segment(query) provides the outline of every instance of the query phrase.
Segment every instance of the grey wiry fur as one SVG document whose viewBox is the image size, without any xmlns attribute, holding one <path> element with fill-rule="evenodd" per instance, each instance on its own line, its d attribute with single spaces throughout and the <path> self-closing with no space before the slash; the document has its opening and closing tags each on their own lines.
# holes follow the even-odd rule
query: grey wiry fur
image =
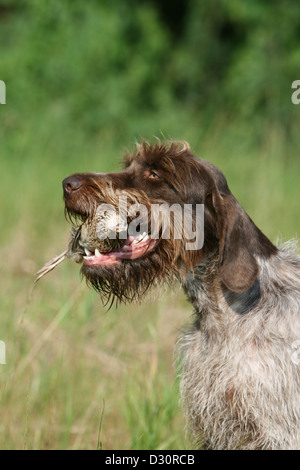
<svg viewBox="0 0 300 470">
<path fill-rule="evenodd" d="M 182 355 L 181 372 L 181 385 L 182 399 L 188 422 L 192 429 L 195 438 L 204 448 L 221 449 L 300 449 L 300 362 L 293 359 L 293 343 L 300 340 L 300 258 L 292 244 L 285 244 L 279 248 L 278 253 L 267 260 L 258 260 L 260 271 L 258 279 L 260 284 L 260 300 L 248 314 L 239 315 L 228 305 L 218 279 L 216 258 L 212 255 L 211 259 L 197 269 L 193 276 L 188 276 L 185 285 L 186 292 L 193 302 L 196 316 L 194 326 L 179 342 Z"/>
</svg>

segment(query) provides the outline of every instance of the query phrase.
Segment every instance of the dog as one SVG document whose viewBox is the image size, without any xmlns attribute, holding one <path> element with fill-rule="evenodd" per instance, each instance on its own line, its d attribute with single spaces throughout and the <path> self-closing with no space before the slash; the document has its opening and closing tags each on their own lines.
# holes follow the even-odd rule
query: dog
<svg viewBox="0 0 300 470">
<path fill-rule="evenodd" d="M 178 364 L 180 378 L 181 402 L 192 439 L 196 446 L 203 449 L 225 450 L 238 449 L 300 449 L 300 367 L 297 352 L 300 341 L 300 260 L 296 243 L 287 243 L 277 247 L 260 231 L 232 194 L 223 173 L 212 164 L 194 156 L 187 142 L 159 141 L 152 143 L 143 142 L 124 158 L 124 170 L 114 173 L 76 173 L 62 181 L 66 213 L 77 227 L 72 232 L 68 255 L 82 264 L 82 272 L 87 280 L 106 300 L 128 302 L 143 298 L 148 290 L 161 284 L 179 281 L 194 309 L 193 324 L 177 342 Z M 128 211 L 135 203 L 146 209 L 147 215 L 123 218 L 122 230 L 117 227 L 114 245 L 97 246 L 95 230 L 91 228 L 98 207 L 104 204 L 117 211 L 117 202 L 122 196 L 125 201 L 122 208 Z M 178 229 L 179 211 L 172 218 L 168 237 L 161 236 L 165 213 L 149 222 L 153 207 L 160 206 L 188 209 L 193 230 L 197 224 L 197 206 L 203 207 L 201 222 L 204 226 L 201 246 L 187 250 L 187 236 L 184 229 Z M 136 233 L 129 234 L 128 226 L 137 219 Z M 99 215 L 101 220 L 111 220 L 108 210 Z"/>
</svg>

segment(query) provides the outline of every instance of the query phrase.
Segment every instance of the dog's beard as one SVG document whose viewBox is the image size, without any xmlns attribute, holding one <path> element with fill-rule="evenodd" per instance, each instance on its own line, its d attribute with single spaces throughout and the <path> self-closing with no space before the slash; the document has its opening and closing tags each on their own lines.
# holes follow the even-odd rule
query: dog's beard
<svg viewBox="0 0 300 470">
<path fill-rule="evenodd" d="M 133 234 L 121 224 L 124 232 L 122 244 L 117 238 L 118 245 L 114 247 L 109 239 L 106 243 L 106 247 L 101 251 L 101 247 L 96 248 L 98 241 L 92 230 L 95 225 L 89 221 L 76 231 L 73 231 L 70 243 L 71 258 L 78 262 L 83 262 L 82 273 L 90 285 L 99 292 L 103 300 L 109 302 L 115 299 L 125 303 L 140 299 L 152 288 L 165 284 L 170 285 L 176 280 L 180 280 L 184 278 L 188 270 L 192 268 L 199 257 L 199 251 L 186 251 L 186 240 L 182 231 L 182 227 L 174 215 L 169 225 L 163 226 L 164 217 L 157 215 L 147 221 L 145 229 L 145 219 L 135 219 L 134 221 L 139 223 L 139 231 Z M 183 236 L 178 238 L 174 235 L 176 231 Z M 84 232 L 83 226 L 88 227 Z"/>
<path fill-rule="evenodd" d="M 160 286 L 165 283 L 170 284 L 178 278 L 178 273 L 176 268 L 166 270 L 166 262 L 161 254 L 161 250 L 159 250 L 136 260 L 124 260 L 116 266 L 102 266 L 92 267 L 83 265 L 81 271 L 90 286 L 98 291 L 103 301 L 108 303 L 117 300 L 121 302 L 126 303 L 138 300 L 143 297 L 154 288 Z"/>
<path fill-rule="evenodd" d="M 94 266 L 90 266 L 83 264 L 81 272 L 86 279 L 88 284 L 96 290 L 100 295 L 104 303 L 112 303 L 116 300 L 125 303 L 129 303 L 144 298 L 146 293 L 151 294 L 153 289 L 164 287 L 172 287 L 176 281 L 183 282 L 188 271 L 193 269 L 199 262 L 202 258 L 201 252 L 191 252 L 184 250 L 181 240 L 167 239 L 169 240 L 159 239 L 154 249 L 145 255 L 133 260 L 127 259 L 121 260 L 118 264 L 111 266 L 100 265 Z"/>
<path fill-rule="evenodd" d="M 141 219 L 132 220 L 127 214 L 122 223 L 118 217 L 114 220 L 115 214 L 104 219 L 104 224 L 99 224 L 103 219 L 95 223 L 96 217 L 94 213 L 78 227 L 73 227 L 70 238 L 68 255 L 76 262 L 83 263 L 81 271 L 90 286 L 99 292 L 103 300 L 108 302 L 117 299 L 123 302 L 133 301 L 144 295 L 152 287 L 156 285 L 156 278 L 173 277 L 172 275 L 165 276 L 165 269 L 166 265 L 159 254 L 161 250 L 159 246 L 160 242 L 158 230 L 154 239 L 148 233 L 148 220 L 146 228 Z M 110 238 L 112 234 L 108 231 L 108 227 L 115 229 L 114 237 Z M 137 231 L 130 231 L 134 221 Z M 97 237 L 107 233 L 107 239 Z"/>
<path fill-rule="evenodd" d="M 190 251 L 186 249 L 186 241 L 184 237 L 178 239 L 174 235 L 179 225 L 175 223 L 175 216 L 172 224 L 167 225 L 169 236 L 165 238 L 165 233 L 161 223 L 164 218 L 160 217 L 152 225 L 146 224 L 151 233 L 146 232 L 145 221 L 141 219 L 137 233 L 130 232 L 127 223 L 119 225 L 116 239 L 104 238 L 98 238 L 96 232 L 95 213 L 84 217 L 76 217 L 76 225 L 72 227 L 68 250 L 45 265 L 38 273 L 38 279 L 53 269 L 64 259 L 69 258 L 78 263 L 83 263 L 81 271 L 90 286 L 98 291 L 103 301 L 108 303 L 116 300 L 126 303 L 141 299 L 153 288 L 160 286 L 173 284 L 175 280 L 183 280 L 188 270 L 193 269 L 201 257 L 201 251 Z M 105 232 L 106 228 L 101 226 L 101 234 Z"/>
</svg>

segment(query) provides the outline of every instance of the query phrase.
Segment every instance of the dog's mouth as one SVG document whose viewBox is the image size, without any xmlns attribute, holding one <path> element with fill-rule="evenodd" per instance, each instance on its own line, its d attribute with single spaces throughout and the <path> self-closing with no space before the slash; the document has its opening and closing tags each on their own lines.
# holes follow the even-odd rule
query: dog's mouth
<svg viewBox="0 0 300 470">
<path fill-rule="evenodd" d="M 125 240 L 123 245 L 119 248 L 105 253 L 101 252 L 98 248 L 88 247 L 83 247 L 84 252 L 83 259 L 83 265 L 89 267 L 112 266 L 117 265 L 123 261 L 121 260 L 134 260 L 142 257 L 154 250 L 160 240 L 152 239 L 145 233 L 138 236 L 130 236 Z"/>
<path fill-rule="evenodd" d="M 96 220 L 95 214 L 92 216 L 86 216 L 79 217 L 81 224 L 78 228 L 73 228 L 69 245 L 69 256 L 78 263 L 82 263 L 84 267 L 91 267 L 95 268 L 115 266 L 127 260 L 129 261 L 144 257 L 153 251 L 159 243 L 160 239 L 151 237 L 147 231 L 143 231 L 142 227 L 136 226 L 139 233 L 129 234 L 127 225 L 115 227 L 115 221 L 112 223 L 109 217 L 106 221 L 105 217 Z M 114 230 L 111 230 L 112 226 Z"/>
<path fill-rule="evenodd" d="M 122 262 L 128 262 L 142 258 L 154 251 L 160 242 L 160 238 L 150 236 L 146 231 L 140 230 L 140 233 L 132 235 L 128 234 L 127 227 L 123 226 L 123 230 L 118 232 L 116 238 L 110 238 L 104 234 L 106 236 L 98 238 L 95 228 L 96 215 L 83 215 L 67 211 L 67 215 L 73 226 L 71 232 L 68 249 L 53 258 L 42 267 L 36 274 L 36 282 L 60 264 L 64 259 L 70 258 L 77 263 L 82 263 L 86 271 L 83 273 L 88 274 L 89 268 L 97 269 L 122 265 Z"/>
</svg>

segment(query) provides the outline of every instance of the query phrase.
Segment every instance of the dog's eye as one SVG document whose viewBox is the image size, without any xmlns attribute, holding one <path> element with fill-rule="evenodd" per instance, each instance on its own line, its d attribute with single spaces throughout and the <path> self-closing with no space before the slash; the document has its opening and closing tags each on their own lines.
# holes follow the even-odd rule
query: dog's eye
<svg viewBox="0 0 300 470">
<path fill-rule="evenodd" d="M 156 173 L 157 172 L 151 171 L 149 174 L 148 178 L 150 179 L 159 178 L 161 177 Z"/>
</svg>

